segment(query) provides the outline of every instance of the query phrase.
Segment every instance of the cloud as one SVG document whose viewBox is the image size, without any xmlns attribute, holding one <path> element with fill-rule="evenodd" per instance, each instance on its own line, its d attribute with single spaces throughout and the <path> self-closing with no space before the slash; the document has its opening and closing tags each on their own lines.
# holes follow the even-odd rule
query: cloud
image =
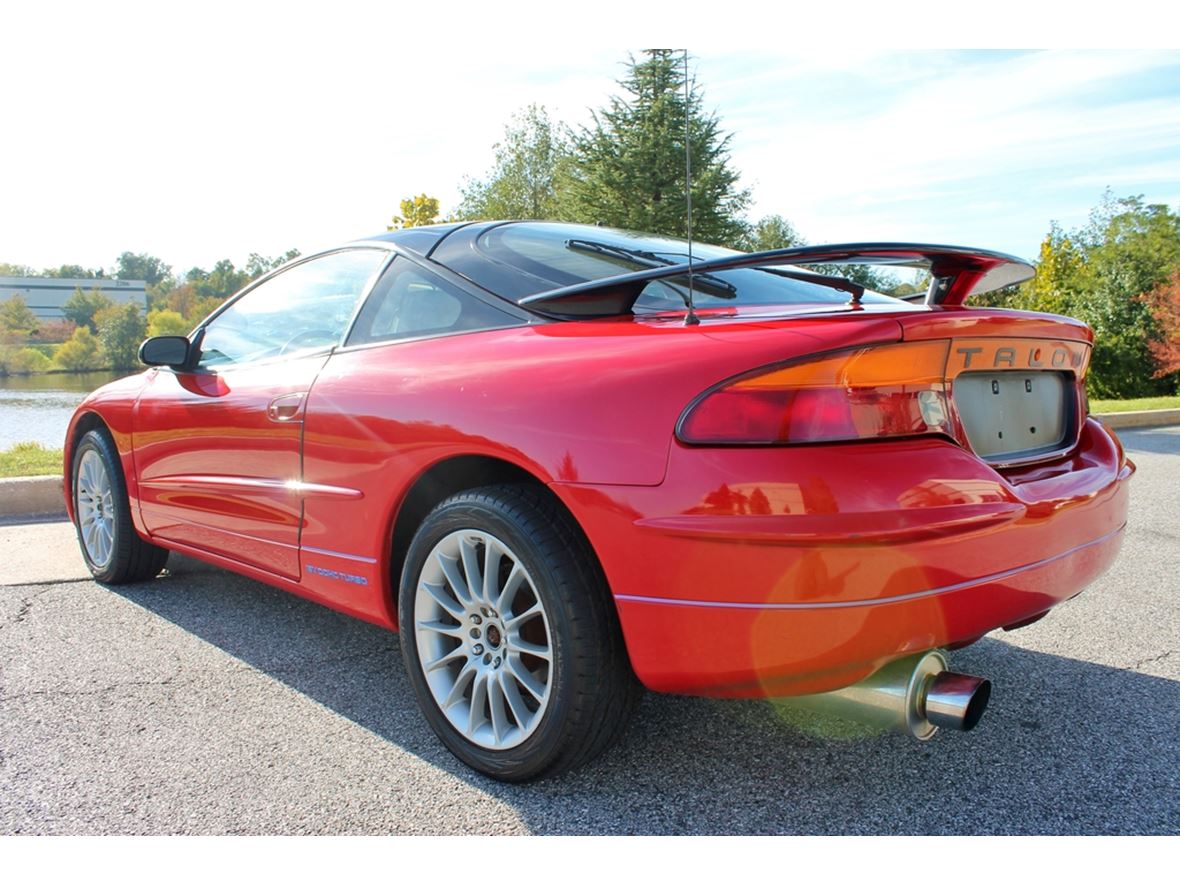
<svg viewBox="0 0 1180 885">
<path fill-rule="evenodd" d="M 1180 155 L 1180 102 L 1176 101 L 1180 54 L 1159 52 L 1040 52 L 991 54 L 945 53 L 878 57 L 862 71 L 841 67 L 833 77 L 811 74 L 806 88 L 762 74 L 758 93 L 743 88 L 749 80 L 738 65 L 736 98 L 724 80 L 713 91 L 724 96 L 727 126 L 739 119 L 732 144 L 733 161 L 754 187 L 757 212 L 782 212 L 811 238 L 851 239 L 896 223 L 893 239 L 908 231 L 1022 230 L 1030 248 L 1056 212 L 1054 201 L 1078 199 L 1069 189 L 1090 188 L 1096 197 L 1106 184 L 1125 186 L 1175 180 L 1177 167 L 1166 158 Z M 964 214 L 980 220 L 965 226 Z"/>
</svg>

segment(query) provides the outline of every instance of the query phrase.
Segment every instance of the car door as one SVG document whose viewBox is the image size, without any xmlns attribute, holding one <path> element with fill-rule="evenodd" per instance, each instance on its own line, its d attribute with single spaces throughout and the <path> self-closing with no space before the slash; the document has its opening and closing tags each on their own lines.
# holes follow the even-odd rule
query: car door
<svg viewBox="0 0 1180 885">
<path fill-rule="evenodd" d="M 200 356 L 193 371 L 153 370 L 135 407 L 132 442 L 144 525 L 154 537 L 210 552 L 293 579 L 299 578 L 299 542 L 303 519 L 302 456 L 303 417 L 307 395 L 332 349 L 342 341 L 356 308 L 390 255 L 384 249 L 354 248 L 319 256 L 279 271 L 241 294 L 198 329 Z"/>
</svg>

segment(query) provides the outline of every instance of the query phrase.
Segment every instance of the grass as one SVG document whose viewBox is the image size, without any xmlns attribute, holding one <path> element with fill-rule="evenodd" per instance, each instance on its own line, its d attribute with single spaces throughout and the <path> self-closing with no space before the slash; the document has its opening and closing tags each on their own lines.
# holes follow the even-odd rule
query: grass
<svg viewBox="0 0 1180 885">
<path fill-rule="evenodd" d="M 1091 412 L 1098 414 L 1126 411 L 1155 410 L 1180 408 L 1180 396 L 1163 396 L 1158 397 L 1124 400 L 1090 400 Z"/>
<path fill-rule="evenodd" d="M 63 471 L 63 450 L 46 448 L 37 443 L 25 442 L 17 444 L 10 449 L 0 452 L 0 478 L 32 476 L 61 475 Z"/>
</svg>

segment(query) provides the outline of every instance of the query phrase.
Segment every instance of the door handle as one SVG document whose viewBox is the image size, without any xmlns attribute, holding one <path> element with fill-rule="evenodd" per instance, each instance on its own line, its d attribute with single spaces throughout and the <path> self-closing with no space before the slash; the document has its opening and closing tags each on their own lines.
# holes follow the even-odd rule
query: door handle
<svg viewBox="0 0 1180 885">
<path fill-rule="evenodd" d="M 282 395 L 271 400 L 267 408 L 267 415 L 269 420 L 279 423 L 287 423 L 298 422 L 301 418 L 303 403 L 305 394 L 301 392 Z"/>
</svg>

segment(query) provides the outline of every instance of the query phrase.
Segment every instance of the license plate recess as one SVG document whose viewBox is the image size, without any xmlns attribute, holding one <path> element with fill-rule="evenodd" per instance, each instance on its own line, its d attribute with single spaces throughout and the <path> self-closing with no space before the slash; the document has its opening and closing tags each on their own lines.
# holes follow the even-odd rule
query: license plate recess
<svg viewBox="0 0 1180 885">
<path fill-rule="evenodd" d="M 1071 379 L 1069 373 L 1049 371 L 1009 371 L 999 372 L 962 372 L 953 381 L 953 401 L 969 441 L 976 453 L 990 460 L 1004 461 L 1036 456 L 1063 447 L 1069 427 L 1066 405 Z"/>
</svg>

